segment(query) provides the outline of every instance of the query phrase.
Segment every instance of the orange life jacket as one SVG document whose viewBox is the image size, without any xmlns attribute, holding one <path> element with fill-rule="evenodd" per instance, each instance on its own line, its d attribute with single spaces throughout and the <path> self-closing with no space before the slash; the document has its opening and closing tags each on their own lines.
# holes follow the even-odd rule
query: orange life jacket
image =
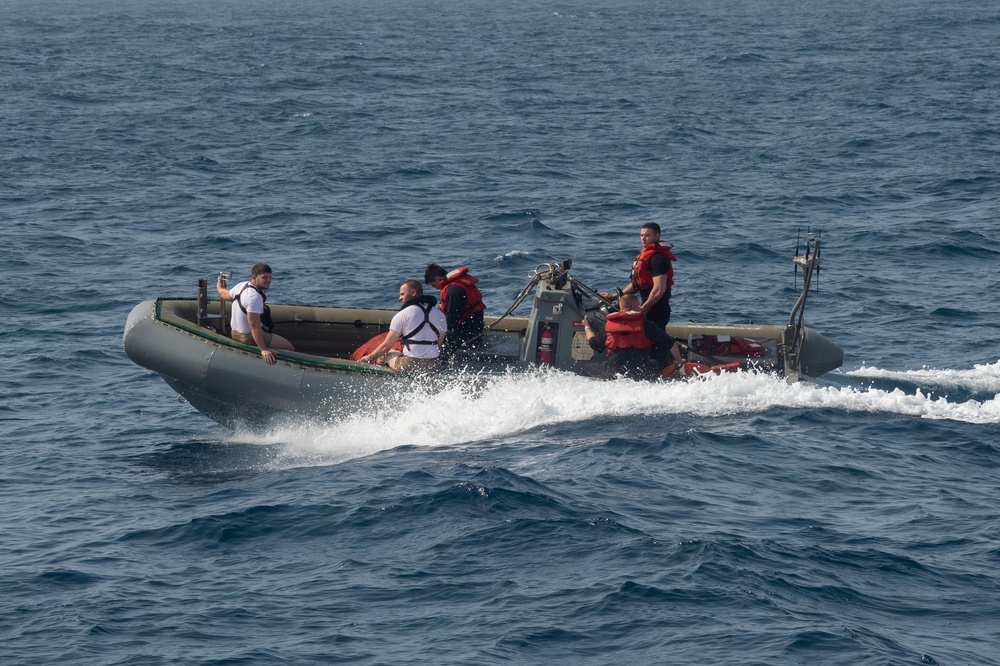
<svg viewBox="0 0 1000 666">
<path fill-rule="evenodd" d="M 384 332 L 376 335 L 356 349 L 350 356 L 350 360 L 354 361 L 358 361 L 364 356 L 374 351 L 384 340 L 387 336 L 389 332 Z M 393 351 L 402 351 L 402 341 L 398 339 L 391 349 Z"/>
<path fill-rule="evenodd" d="M 694 362 L 686 362 L 680 367 L 670 364 L 661 371 L 659 377 L 665 379 L 681 378 L 687 376 L 696 376 L 711 373 L 718 375 L 724 372 L 739 372 L 741 368 L 740 362 L 734 362 L 711 366 Z"/>
<path fill-rule="evenodd" d="M 638 311 L 630 311 L 628 312 L 617 312 L 608 315 L 605 330 L 607 337 L 605 346 L 610 350 L 635 348 L 645 350 L 651 349 L 652 341 L 645 335 L 645 318 L 643 313 Z"/>
<path fill-rule="evenodd" d="M 486 308 L 480 291 L 475 285 L 479 280 L 475 276 L 469 275 L 466 266 L 454 270 L 448 274 L 442 283 L 440 294 L 440 309 L 446 313 L 447 301 L 447 290 L 453 285 L 464 290 L 466 295 L 466 305 L 459 318 L 459 323 L 464 322 L 476 312 L 484 311 Z"/>
<path fill-rule="evenodd" d="M 673 245 L 668 243 L 663 245 L 657 242 L 646 246 L 637 256 L 633 265 L 631 279 L 637 290 L 646 291 L 653 289 L 653 278 L 650 261 L 654 255 L 659 254 L 665 257 L 669 262 L 666 287 L 670 288 L 674 284 L 673 277 L 673 262 L 677 260 L 671 251 Z"/>
<path fill-rule="evenodd" d="M 692 340 L 692 347 L 698 352 L 707 356 L 766 356 L 766 349 L 762 343 L 756 340 L 748 338 L 711 335 L 704 335 Z"/>
</svg>

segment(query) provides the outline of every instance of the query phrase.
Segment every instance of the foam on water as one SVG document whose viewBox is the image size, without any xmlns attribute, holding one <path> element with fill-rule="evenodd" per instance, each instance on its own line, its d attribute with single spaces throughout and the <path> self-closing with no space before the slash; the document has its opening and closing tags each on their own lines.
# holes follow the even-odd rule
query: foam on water
<svg viewBox="0 0 1000 666">
<path fill-rule="evenodd" d="M 528 251 L 522 250 L 512 250 L 496 256 L 493 261 L 498 264 L 513 258 L 528 257 L 532 254 Z"/>
<path fill-rule="evenodd" d="M 849 376 L 873 378 L 912 382 L 932 386 L 963 388 L 970 391 L 1000 393 L 1000 360 L 990 365 L 978 364 L 968 370 L 925 368 L 920 370 L 896 371 L 872 367 L 864 367 L 844 373 Z"/>
<path fill-rule="evenodd" d="M 951 401 L 945 397 L 931 397 L 918 389 L 910 394 L 899 388 L 887 389 L 844 386 L 819 386 L 808 383 L 789 384 L 775 376 L 750 372 L 704 376 L 681 382 L 636 382 L 625 379 L 605 383 L 563 372 L 540 372 L 491 378 L 484 383 L 476 378 L 455 382 L 438 393 L 407 389 L 373 412 L 359 413 L 331 423 L 309 423 L 276 429 L 264 434 L 236 433 L 233 441 L 283 447 L 278 466 L 328 465 L 402 446 L 451 446 L 505 438 L 546 426 L 627 417 L 667 417 L 677 415 L 711 418 L 739 414 L 759 414 L 773 409 L 836 410 L 845 412 L 880 413 L 981 424 L 1000 424 L 1000 396 L 986 401 Z M 964 373 L 967 382 L 982 386 L 991 372 L 995 380 L 998 366 L 988 366 Z M 962 371 L 940 371 L 958 376 Z M 913 373 L 895 373 L 910 379 Z"/>
</svg>

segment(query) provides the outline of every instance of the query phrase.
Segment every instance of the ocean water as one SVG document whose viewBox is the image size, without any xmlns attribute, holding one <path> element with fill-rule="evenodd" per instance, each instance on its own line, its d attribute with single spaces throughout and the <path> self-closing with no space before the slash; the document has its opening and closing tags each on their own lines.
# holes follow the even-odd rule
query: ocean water
<svg viewBox="0 0 1000 666">
<path fill-rule="evenodd" d="M 0 296 L 4 362 L 0 383 L 0 664 L 536 663 L 639 664 L 1000 664 L 1000 275 L 1000 6 L 968 0 L 745 2 L 625 0 L 613 3 L 444 1 L 212 2 L 10 0 L 0 18 L 0 224 L 7 287 Z M 845 365 L 819 385 L 789 385 L 766 375 L 738 374 L 685 383 L 596 382 L 558 373 L 498 378 L 476 393 L 458 382 L 432 397 L 415 390 L 365 413 L 263 433 L 229 432 L 180 401 L 159 377 L 132 364 L 120 347 L 124 320 L 134 303 L 161 295 L 194 295 L 197 279 L 267 261 L 275 270 L 272 301 L 394 307 L 397 284 L 434 261 L 478 274 L 491 313 L 504 312 L 536 264 L 573 257 L 576 277 L 603 290 L 624 283 L 643 221 L 659 221 L 677 254 L 674 320 L 784 322 L 798 292 L 790 259 L 807 232 L 822 236 L 824 264 L 806 321 L 845 348 Z"/>
</svg>

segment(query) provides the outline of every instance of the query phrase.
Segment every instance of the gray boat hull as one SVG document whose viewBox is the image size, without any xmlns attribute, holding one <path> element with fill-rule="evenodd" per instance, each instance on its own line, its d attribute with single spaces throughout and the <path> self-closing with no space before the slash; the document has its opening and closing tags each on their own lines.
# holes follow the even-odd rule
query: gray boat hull
<svg viewBox="0 0 1000 666">
<path fill-rule="evenodd" d="M 226 303 L 208 301 L 206 280 L 200 281 L 198 299 L 159 299 L 138 304 L 127 318 L 123 339 L 125 351 L 135 363 L 158 373 L 174 390 L 198 410 L 227 427 L 265 427 L 271 424 L 329 419 L 383 407 L 394 398 L 417 389 L 429 391 L 452 384 L 460 374 L 463 380 L 516 370 L 527 370 L 545 363 L 556 369 L 587 374 L 596 360 L 583 331 L 586 319 L 602 317 L 610 304 L 608 300 L 570 275 L 571 260 L 556 264 L 541 264 L 504 316 L 486 318 L 486 332 L 472 344 L 456 351 L 449 370 L 429 376 L 398 375 L 383 367 L 350 360 L 358 348 L 388 330 L 393 310 L 279 304 L 270 306 L 276 332 L 292 342 L 297 352 L 276 351 L 276 364 L 265 364 L 257 348 L 240 344 L 225 335 Z M 819 265 L 819 240 L 809 237 L 807 253 L 794 259 L 803 272 L 803 289 L 785 326 L 683 323 L 669 325 L 666 330 L 681 342 L 688 362 L 699 372 L 750 369 L 777 374 L 792 382 L 817 377 L 842 365 L 844 351 L 820 334 L 801 324 L 811 275 Z M 534 295 L 529 317 L 510 316 L 514 309 L 529 295 Z"/>
<path fill-rule="evenodd" d="M 264 364 L 258 351 L 234 343 L 210 330 L 186 330 L 156 317 L 158 301 L 146 301 L 134 307 L 127 320 L 123 341 L 125 351 L 134 363 L 158 373 L 174 390 L 194 407 L 217 422 L 232 428 L 242 425 L 259 427 L 275 423 L 327 417 L 332 418 L 378 404 L 398 391 L 399 377 L 381 367 L 284 351 L 275 365 Z"/>
</svg>

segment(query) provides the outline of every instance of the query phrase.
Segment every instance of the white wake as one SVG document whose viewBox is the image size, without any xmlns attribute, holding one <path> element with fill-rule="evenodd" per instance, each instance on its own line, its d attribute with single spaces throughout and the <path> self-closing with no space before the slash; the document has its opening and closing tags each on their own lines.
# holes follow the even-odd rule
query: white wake
<svg viewBox="0 0 1000 666">
<path fill-rule="evenodd" d="M 644 383 L 626 380 L 603 382 L 561 372 L 516 374 L 476 382 L 460 382 L 433 394 L 423 391 L 405 391 L 376 409 L 328 423 L 309 422 L 280 428 L 264 435 L 243 433 L 234 435 L 234 441 L 281 446 L 290 465 L 330 464 L 401 446 L 445 446 L 500 439 L 541 427 L 613 417 L 636 417 L 681 414 L 705 418 L 762 413 L 776 408 L 840 410 L 844 412 L 888 414 L 980 424 L 1000 424 L 1000 363 L 967 370 L 925 370 L 896 373 L 869 367 L 843 374 L 852 377 L 874 377 L 945 386 L 956 386 L 995 394 L 990 400 L 952 401 L 945 397 L 933 397 L 922 392 L 847 386 L 819 386 L 807 383 L 789 384 L 774 376 L 752 373 L 714 375 L 683 382 Z"/>
<path fill-rule="evenodd" d="M 976 365 L 971 369 L 966 370 L 925 368 L 920 370 L 902 371 L 886 370 L 874 367 L 864 367 L 843 374 L 855 377 L 864 377 L 912 382 L 917 384 L 929 386 L 964 388 L 976 392 L 985 392 L 1000 393 L 1000 360 L 989 365 Z"/>
</svg>

